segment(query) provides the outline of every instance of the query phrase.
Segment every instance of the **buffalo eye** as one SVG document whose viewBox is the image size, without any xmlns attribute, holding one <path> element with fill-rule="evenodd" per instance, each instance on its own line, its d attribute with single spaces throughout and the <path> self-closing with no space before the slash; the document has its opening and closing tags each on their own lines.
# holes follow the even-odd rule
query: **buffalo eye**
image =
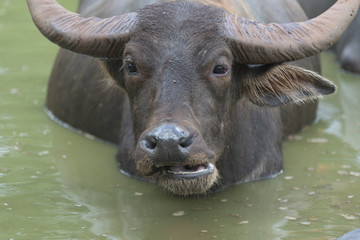
<svg viewBox="0 0 360 240">
<path fill-rule="evenodd" d="M 228 71 L 229 70 L 226 66 L 222 65 L 216 65 L 213 70 L 213 74 L 220 75 L 226 74 Z"/>
<path fill-rule="evenodd" d="M 137 73 L 137 68 L 135 63 L 134 62 L 126 61 L 125 63 L 125 67 L 129 75 L 133 75 Z"/>
</svg>

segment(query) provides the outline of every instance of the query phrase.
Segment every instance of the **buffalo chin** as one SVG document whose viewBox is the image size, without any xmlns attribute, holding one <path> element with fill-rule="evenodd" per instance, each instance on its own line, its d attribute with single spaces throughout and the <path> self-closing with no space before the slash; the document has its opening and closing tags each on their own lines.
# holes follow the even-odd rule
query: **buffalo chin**
<svg viewBox="0 0 360 240">
<path fill-rule="evenodd" d="M 218 171 L 214 165 L 210 163 L 197 167 L 196 171 L 181 166 L 175 167 L 170 167 L 164 168 L 158 176 L 158 185 L 167 191 L 175 195 L 184 196 L 188 196 L 201 195 L 207 193 L 213 185 L 214 185 L 218 182 L 219 176 Z"/>
</svg>

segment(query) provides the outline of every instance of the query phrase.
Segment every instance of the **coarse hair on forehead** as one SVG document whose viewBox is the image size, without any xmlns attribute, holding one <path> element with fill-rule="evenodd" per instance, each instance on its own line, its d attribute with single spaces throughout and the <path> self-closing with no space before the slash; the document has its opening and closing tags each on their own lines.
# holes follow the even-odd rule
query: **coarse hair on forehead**
<svg viewBox="0 0 360 240">
<path fill-rule="evenodd" d="M 139 17 L 139 24 L 138 22 L 139 31 L 144 31 L 155 35 L 153 37 L 162 38 L 173 35 L 183 37 L 188 36 L 190 33 L 193 38 L 204 37 L 204 36 L 208 37 L 215 34 L 219 35 L 220 31 L 220 27 L 223 22 L 224 16 L 224 10 L 216 7 L 199 3 L 184 1 L 178 2 L 166 2 L 158 4 L 149 5 L 138 11 Z"/>
</svg>

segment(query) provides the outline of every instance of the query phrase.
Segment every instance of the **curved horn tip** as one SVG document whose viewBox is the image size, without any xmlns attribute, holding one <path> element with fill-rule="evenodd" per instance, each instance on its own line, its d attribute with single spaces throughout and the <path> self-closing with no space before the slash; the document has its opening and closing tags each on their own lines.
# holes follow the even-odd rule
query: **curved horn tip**
<svg viewBox="0 0 360 240">
<path fill-rule="evenodd" d="M 137 21 L 137 13 L 129 13 L 117 16 L 106 18 L 99 18 L 93 17 L 85 18 L 64 8 L 54 0 L 27 0 L 30 12 L 34 22 L 44 36 L 54 43 L 65 49 L 78 53 L 103 58 L 108 58 L 119 57 L 120 52 L 116 52 L 116 49 L 121 49 L 120 45 L 125 43 L 134 29 Z"/>
<path fill-rule="evenodd" d="M 360 0 L 338 0 L 333 6 L 321 15 L 317 17 L 304 22 L 298 22 L 279 24 L 274 23 L 266 24 L 249 20 L 230 14 L 226 14 L 224 18 L 225 34 L 232 44 L 241 60 L 249 64 L 256 64 L 279 63 L 297 60 L 317 54 L 325 50 L 334 44 L 348 27 L 354 18 L 359 8 L 360 4 Z"/>
</svg>

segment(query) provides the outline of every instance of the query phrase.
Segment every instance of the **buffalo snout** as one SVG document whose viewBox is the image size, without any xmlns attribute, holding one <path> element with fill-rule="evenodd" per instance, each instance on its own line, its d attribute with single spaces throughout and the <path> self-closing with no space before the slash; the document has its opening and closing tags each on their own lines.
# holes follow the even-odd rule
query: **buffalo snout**
<svg viewBox="0 0 360 240">
<path fill-rule="evenodd" d="M 168 160 L 167 164 L 171 163 L 175 164 L 178 162 L 184 162 L 189 153 L 189 150 L 194 141 L 195 134 L 190 132 L 186 129 L 177 125 L 171 124 L 167 124 L 165 125 L 161 125 L 155 128 L 147 133 L 143 136 L 140 144 L 144 151 L 151 155 L 156 159 L 155 164 L 157 167 L 161 166 L 165 164 L 163 161 L 164 159 L 173 157 L 175 159 Z"/>
<path fill-rule="evenodd" d="M 179 124 L 166 123 L 147 130 L 141 135 L 139 139 L 136 157 L 137 161 L 137 168 L 139 172 L 151 178 L 155 178 L 159 185 L 177 195 L 187 195 L 200 194 L 206 192 L 216 181 L 218 177 L 218 172 L 215 166 L 215 156 L 214 152 L 208 149 L 199 131 L 189 127 L 184 127 Z"/>
</svg>

